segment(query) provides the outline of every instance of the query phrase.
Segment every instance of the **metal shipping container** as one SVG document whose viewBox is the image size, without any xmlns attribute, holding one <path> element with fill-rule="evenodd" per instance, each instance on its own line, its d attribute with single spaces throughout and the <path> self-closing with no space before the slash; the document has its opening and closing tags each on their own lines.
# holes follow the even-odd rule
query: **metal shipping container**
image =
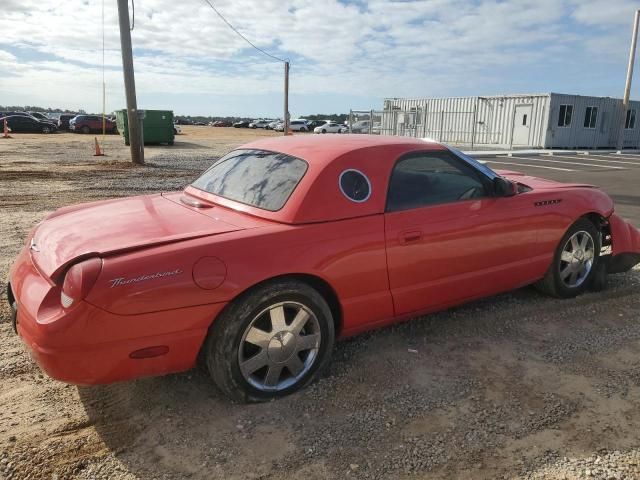
<svg viewBox="0 0 640 480">
<path fill-rule="evenodd" d="M 500 148 L 614 148 L 622 119 L 622 105 L 619 99 L 550 93 L 540 94 L 408 99 L 392 98 L 385 99 L 381 119 L 380 133 L 384 134 L 430 138 L 451 144 L 493 146 Z M 636 114 L 640 114 L 640 102 L 631 102 L 624 134 L 624 146 L 628 148 L 640 146 L 640 126 L 636 120 Z"/>
</svg>

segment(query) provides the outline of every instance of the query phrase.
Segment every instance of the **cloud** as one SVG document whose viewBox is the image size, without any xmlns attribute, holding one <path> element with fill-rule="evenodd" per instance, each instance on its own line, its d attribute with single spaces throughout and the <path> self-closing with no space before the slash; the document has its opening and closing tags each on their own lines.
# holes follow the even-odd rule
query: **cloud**
<svg viewBox="0 0 640 480">
<path fill-rule="evenodd" d="M 598 72 L 605 68 L 618 76 L 625 65 L 634 0 L 445 0 L 413 1 L 261 0 L 215 0 L 213 5 L 258 47 L 292 61 L 291 93 L 311 98 L 332 95 L 358 103 L 365 99 L 378 99 L 373 108 L 380 107 L 382 97 L 507 93 L 523 86 L 532 91 L 562 91 L 614 95 L 615 81 L 604 82 Z M 179 111 L 180 96 L 282 95 L 282 66 L 259 54 L 232 32 L 202 0 L 136 0 L 133 39 L 138 94 L 157 103 L 169 95 Z M 22 102 L 99 110 L 101 100 L 102 70 L 102 6 L 101 2 L 73 0 L 52 4 L 38 0 L 4 0 L 0 21 L 3 40 L 0 55 L 0 104 Z M 116 2 L 107 1 L 105 5 L 105 76 L 110 104 L 114 109 L 124 104 Z M 322 110 L 324 101 L 318 100 L 317 110 Z"/>
</svg>

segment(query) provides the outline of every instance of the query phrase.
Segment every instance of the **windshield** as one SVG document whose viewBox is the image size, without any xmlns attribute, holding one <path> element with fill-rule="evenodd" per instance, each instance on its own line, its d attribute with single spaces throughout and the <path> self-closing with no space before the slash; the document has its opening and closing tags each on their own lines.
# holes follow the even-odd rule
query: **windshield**
<svg viewBox="0 0 640 480">
<path fill-rule="evenodd" d="M 285 154 L 260 150 L 236 150 L 220 159 L 191 185 L 195 188 L 232 200 L 270 211 L 276 211 L 282 208 L 307 170 L 307 162 Z"/>
<path fill-rule="evenodd" d="M 461 151 L 448 145 L 445 146 L 456 155 L 483 173 L 492 180 L 498 176 L 498 174 L 485 164 L 481 163 L 475 159 L 467 155 Z"/>
</svg>

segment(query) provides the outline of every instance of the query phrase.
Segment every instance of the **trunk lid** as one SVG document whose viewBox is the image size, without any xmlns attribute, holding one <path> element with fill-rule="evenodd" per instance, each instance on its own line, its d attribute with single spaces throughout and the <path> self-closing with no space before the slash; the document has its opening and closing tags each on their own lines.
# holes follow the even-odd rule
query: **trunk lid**
<svg viewBox="0 0 640 480">
<path fill-rule="evenodd" d="M 56 276 L 69 264 L 75 260 L 92 256 L 101 256 L 166 243 L 235 231 L 254 226 L 244 220 L 242 214 L 227 211 L 218 216 L 201 214 L 198 210 L 169 199 L 160 194 L 103 201 L 63 208 L 52 213 L 37 227 L 31 240 L 31 254 L 34 262 L 41 272 L 51 278 Z M 239 222 L 234 222 L 234 216 L 238 218 Z"/>
</svg>

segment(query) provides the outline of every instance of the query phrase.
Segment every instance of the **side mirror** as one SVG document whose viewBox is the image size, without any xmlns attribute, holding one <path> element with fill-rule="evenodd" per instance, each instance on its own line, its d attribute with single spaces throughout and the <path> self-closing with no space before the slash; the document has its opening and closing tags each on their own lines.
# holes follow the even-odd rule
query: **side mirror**
<svg viewBox="0 0 640 480">
<path fill-rule="evenodd" d="M 517 184 L 513 182 L 502 177 L 494 177 L 494 192 L 496 196 L 503 197 L 508 197 L 513 196 L 517 194 Z"/>
</svg>

